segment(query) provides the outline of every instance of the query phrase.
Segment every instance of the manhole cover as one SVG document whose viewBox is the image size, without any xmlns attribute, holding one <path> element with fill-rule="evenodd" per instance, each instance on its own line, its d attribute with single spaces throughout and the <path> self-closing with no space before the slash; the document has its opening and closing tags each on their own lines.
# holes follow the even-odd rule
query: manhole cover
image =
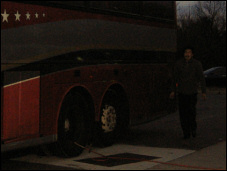
<svg viewBox="0 0 227 171">
<path fill-rule="evenodd" d="M 121 153 L 119 154 L 111 155 L 104 157 L 90 158 L 86 159 L 76 160 L 75 161 L 86 163 L 98 165 L 110 167 L 126 164 L 134 163 L 148 160 L 152 160 L 160 158 L 161 157 L 149 156 L 136 154 L 130 153 Z"/>
</svg>

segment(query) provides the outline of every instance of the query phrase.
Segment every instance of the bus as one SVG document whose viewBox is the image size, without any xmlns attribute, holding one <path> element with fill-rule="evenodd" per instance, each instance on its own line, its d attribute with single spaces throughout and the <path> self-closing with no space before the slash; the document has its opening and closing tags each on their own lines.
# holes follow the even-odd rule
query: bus
<svg viewBox="0 0 227 171">
<path fill-rule="evenodd" d="M 1 152 L 5 152 L 26 147 L 47 144 L 57 144 L 55 149 L 67 156 L 78 156 L 83 150 L 78 144 L 84 146 L 95 141 L 104 146 L 113 144 L 119 133 L 131 126 L 144 123 L 168 114 L 168 108 L 171 78 L 171 65 L 175 59 L 176 51 L 176 3 L 171 1 L 36 1 L 1 1 Z"/>
</svg>

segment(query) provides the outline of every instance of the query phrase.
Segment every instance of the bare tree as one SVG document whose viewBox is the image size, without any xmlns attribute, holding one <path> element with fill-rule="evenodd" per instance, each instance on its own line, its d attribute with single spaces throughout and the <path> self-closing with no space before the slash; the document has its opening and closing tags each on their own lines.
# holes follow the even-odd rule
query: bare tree
<svg viewBox="0 0 227 171">
<path fill-rule="evenodd" d="M 226 1 L 199 1 L 193 6 L 191 6 L 191 10 L 186 8 L 186 12 L 178 14 L 178 56 L 181 57 L 181 50 L 184 46 L 188 44 L 193 45 L 197 52 L 196 57 L 202 61 L 205 69 L 215 66 L 226 65 Z"/>
<path fill-rule="evenodd" d="M 210 20 L 212 25 L 210 26 L 218 28 L 218 30 L 222 32 L 226 30 L 226 1 L 198 1 L 198 2 L 195 6 L 195 14 L 198 19 L 206 18 Z"/>
<path fill-rule="evenodd" d="M 177 22 L 179 27 L 182 27 L 182 25 L 187 26 L 185 25 L 190 25 L 190 23 L 194 21 L 196 19 L 195 12 L 195 4 L 197 3 L 190 3 L 186 5 L 180 5 L 179 0 L 176 4 L 177 8 Z"/>
</svg>

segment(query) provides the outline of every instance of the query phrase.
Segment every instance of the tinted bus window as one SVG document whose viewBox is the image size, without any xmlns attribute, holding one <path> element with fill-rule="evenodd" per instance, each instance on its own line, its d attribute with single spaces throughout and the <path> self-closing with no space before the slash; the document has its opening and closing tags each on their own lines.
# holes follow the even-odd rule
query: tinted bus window
<svg viewBox="0 0 227 171">
<path fill-rule="evenodd" d="M 48 2 L 58 4 L 68 5 L 74 7 L 82 7 L 86 6 L 86 2 L 85 4 L 86 1 L 46 1 Z"/>
<path fill-rule="evenodd" d="M 125 13 L 135 14 L 139 14 L 140 12 L 140 4 L 142 4 L 138 1 L 106 1 L 106 9 L 108 10 L 120 12 Z"/>
<path fill-rule="evenodd" d="M 174 20 L 174 3 L 171 1 L 143 1 L 143 3 L 142 10 L 141 10 L 143 15 L 146 16 L 158 18 L 165 19 Z"/>
<path fill-rule="evenodd" d="M 90 3 L 89 3 L 91 8 L 100 9 L 104 10 L 108 8 L 108 1 L 90 1 Z"/>
</svg>

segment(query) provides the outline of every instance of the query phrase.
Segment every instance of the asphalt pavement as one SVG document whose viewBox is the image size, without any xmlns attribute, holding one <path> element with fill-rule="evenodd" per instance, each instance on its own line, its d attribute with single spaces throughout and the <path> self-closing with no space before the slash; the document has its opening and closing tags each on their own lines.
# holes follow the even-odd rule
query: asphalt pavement
<svg viewBox="0 0 227 171">
<path fill-rule="evenodd" d="M 203 149 L 197 151 L 188 155 L 182 157 L 165 163 L 157 165 L 146 170 L 226 170 L 226 141 L 222 141 L 222 142 L 216 144 Z"/>
</svg>

